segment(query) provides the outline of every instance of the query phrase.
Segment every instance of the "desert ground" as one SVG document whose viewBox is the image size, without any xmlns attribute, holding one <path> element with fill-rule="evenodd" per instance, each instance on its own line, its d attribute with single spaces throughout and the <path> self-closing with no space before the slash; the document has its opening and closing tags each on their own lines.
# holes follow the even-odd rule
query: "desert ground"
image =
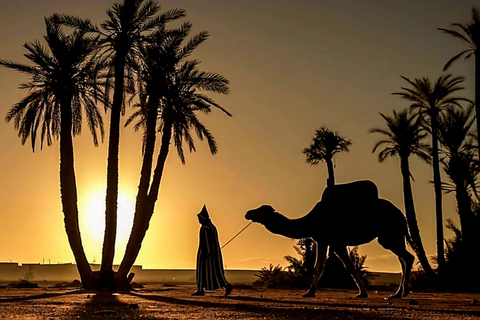
<svg viewBox="0 0 480 320">
<path fill-rule="evenodd" d="M 4 287 L 0 288 L 0 319 L 191 319 L 350 319 L 480 319 L 480 294 L 427 292 L 414 292 L 406 298 L 390 300 L 385 298 L 394 290 L 371 290 L 367 299 L 355 299 L 357 290 L 321 289 L 315 298 L 302 298 L 302 290 L 263 288 L 257 288 L 250 286 L 237 286 L 229 297 L 225 297 L 223 290 L 209 292 L 203 297 L 190 296 L 196 289 L 191 285 L 155 285 L 151 284 L 130 292 L 91 292 L 68 286 L 60 287 L 47 286 L 27 289 Z"/>
</svg>

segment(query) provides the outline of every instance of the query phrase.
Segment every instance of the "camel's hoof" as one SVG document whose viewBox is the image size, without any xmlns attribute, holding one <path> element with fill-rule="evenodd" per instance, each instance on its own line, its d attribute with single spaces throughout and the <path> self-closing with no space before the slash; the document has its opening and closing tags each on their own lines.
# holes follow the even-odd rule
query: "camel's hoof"
<svg viewBox="0 0 480 320">
<path fill-rule="evenodd" d="M 402 295 L 402 297 L 406 297 L 412 292 L 409 290 L 405 290 Z"/>
<path fill-rule="evenodd" d="M 397 293 L 390 295 L 388 299 L 398 299 L 402 298 L 402 294 L 398 292 Z"/>
<path fill-rule="evenodd" d="M 309 292 L 307 292 L 302 296 L 305 297 L 315 297 L 315 292 L 307 291 Z"/>
<path fill-rule="evenodd" d="M 357 299 L 359 299 L 368 298 L 368 294 L 366 293 L 361 293 L 357 295 L 356 298 Z"/>
</svg>

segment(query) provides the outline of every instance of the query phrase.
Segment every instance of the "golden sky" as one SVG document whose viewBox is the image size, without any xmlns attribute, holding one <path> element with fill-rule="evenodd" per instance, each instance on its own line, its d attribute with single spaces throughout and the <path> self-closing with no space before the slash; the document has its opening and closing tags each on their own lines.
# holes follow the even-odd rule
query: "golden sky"
<svg viewBox="0 0 480 320">
<path fill-rule="evenodd" d="M 380 165 L 371 151 L 379 136 L 367 133 L 370 128 L 385 126 L 379 112 L 390 114 L 409 105 L 392 94 L 405 84 L 400 76 L 438 78 L 447 60 L 465 48 L 464 43 L 436 30 L 456 22 L 468 22 L 474 1 L 342 1 L 326 0 L 319 1 L 250 0 L 224 1 L 171 0 L 160 2 L 164 9 L 179 7 L 185 9 L 195 31 L 208 30 L 211 36 L 193 55 L 202 62 L 201 68 L 224 74 L 231 82 L 231 95 L 212 97 L 234 115 L 232 119 L 217 111 L 202 120 L 218 140 L 219 154 L 211 156 L 205 142 L 197 141 L 197 153 L 187 154 L 186 165 L 182 165 L 174 150 L 170 153 L 155 212 L 137 262 L 147 268 L 194 268 L 199 227 L 196 215 L 205 203 L 219 232 L 221 243 L 225 243 L 248 223 L 244 218 L 245 211 L 269 203 L 278 211 L 291 218 L 305 215 L 318 200 L 326 184 L 327 169 L 323 164 L 313 167 L 307 164 L 301 151 L 310 144 L 315 129 L 324 124 L 352 141 L 351 151 L 338 157 L 335 170 L 337 183 L 369 178 L 378 184 L 380 196 L 390 200 L 403 210 L 402 184 L 398 159 L 390 159 Z M 35 262 L 73 262 L 65 233 L 59 193 L 59 143 L 32 153 L 30 145 L 22 146 L 11 123 L 0 122 L 0 261 Z M 25 63 L 23 43 L 42 38 L 44 32 L 44 17 L 56 12 L 74 14 L 100 23 L 112 1 L 34 0 L 2 0 L 0 4 L 0 58 Z M 74 142 L 82 233 L 89 261 L 100 261 L 106 169 L 106 143 L 94 148 L 89 132 L 85 131 Z M 252 225 L 223 250 L 226 268 L 260 268 L 271 263 L 286 266 L 285 255 L 295 255 L 293 248 L 297 241 L 272 234 L 259 225 Z M 141 136 L 128 127 L 122 129 L 120 159 L 120 231 L 116 262 L 122 258 L 139 177 L 141 156 Z M 428 256 L 435 254 L 435 225 L 431 168 L 412 158 L 414 196 L 421 233 Z M 0 117 L 4 117 L 9 108 L 25 94 L 17 88 L 27 78 L 3 67 L 0 71 Z M 374 242 L 360 247 L 360 253 L 367 255 L 366 265 L 373 271 L 400 271 L 400 266 L 394 255 Z M 449 71 L 466 77 L 465 97 L 473 98 L 473 61 L 458 61 Z M 444 197 L 444 215 L 457 221 L 453 193 Z"/>
</svg>

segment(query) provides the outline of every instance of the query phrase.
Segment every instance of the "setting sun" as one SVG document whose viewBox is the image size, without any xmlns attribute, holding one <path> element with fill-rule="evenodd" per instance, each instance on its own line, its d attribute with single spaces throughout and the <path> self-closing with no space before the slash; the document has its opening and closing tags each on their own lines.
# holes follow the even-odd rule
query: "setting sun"
<svg viewBox="0 0 480 320">
<path fill-rule="evenodd" d="M 101 255 L 101 249 L 103 241 L 105 222 L 105 190 L 97 189 L 90 193 L 83 202 L 83 206 L 79 208 L 79 213 L 81 230 L 85 241 L 84 245 L 87 252 L 88 257 L 91 262 L 99 262 Z M 134 209 L 134 203 L 131 197 L 127 196 L 124 192 L 120 191 L 118 198 L 118 209 L 117 240 L 116 251 L 120 248 L 124 248 L 128 240 L 133 221 Z"/>
</svg>

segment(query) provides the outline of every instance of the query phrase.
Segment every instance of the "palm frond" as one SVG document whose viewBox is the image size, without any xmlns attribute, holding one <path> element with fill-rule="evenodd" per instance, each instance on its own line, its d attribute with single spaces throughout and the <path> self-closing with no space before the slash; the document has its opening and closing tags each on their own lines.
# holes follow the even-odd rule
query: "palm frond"
<svg viewBox="0 0 480 320">
<path fill-rule="evenodd" d="M 99 32 L 99 31 L 98 27 L 93 24 L 90 19 L 83 19 L 72 15 L 55 13 L 50 17 L 52 19 L 54 23 L 67 26 L 74 28 L 77 28 L 87 32 Z"/>
</svg>

